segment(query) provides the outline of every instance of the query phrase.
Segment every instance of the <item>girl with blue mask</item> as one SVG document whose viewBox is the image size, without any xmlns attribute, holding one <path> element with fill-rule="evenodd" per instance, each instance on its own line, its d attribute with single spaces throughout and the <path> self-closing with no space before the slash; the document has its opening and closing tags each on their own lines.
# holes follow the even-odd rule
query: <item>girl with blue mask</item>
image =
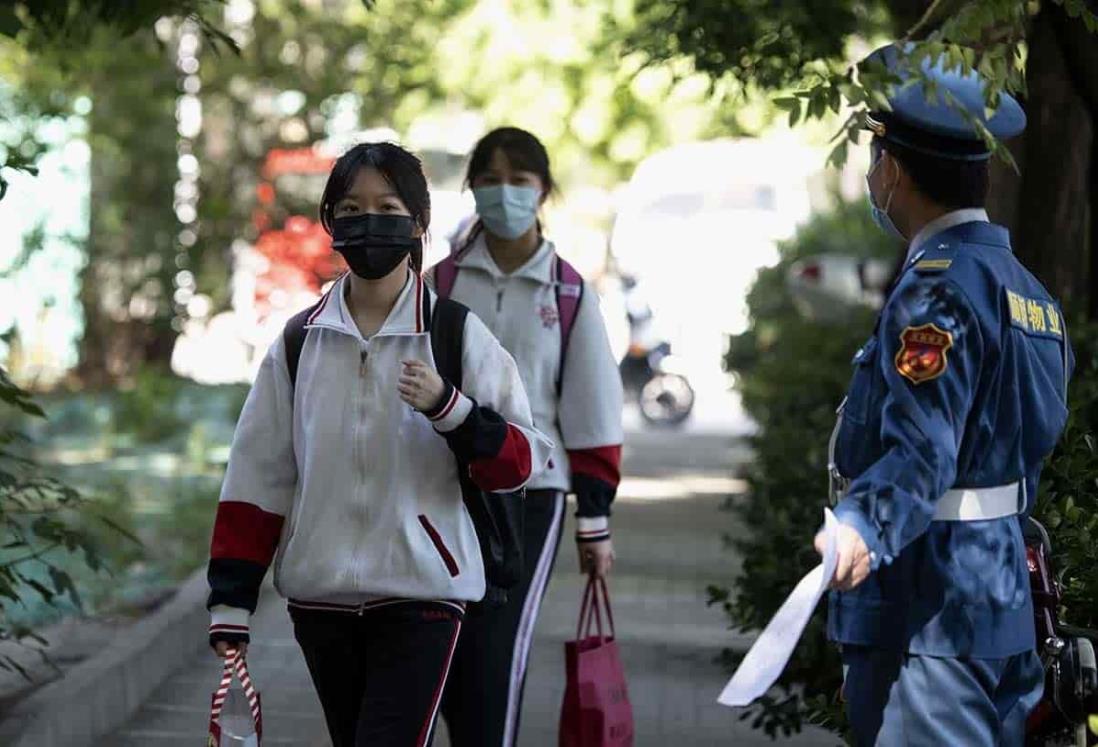
<svg viewBox="0 0 1098 747">
<path fill-rule="evenodd" d="M 505 272 L 514 270 L 534 253 L 540 244 L 541 228 L 538 218 L 538 209 L 555 187 L 549 171 L 548 154 L 534 136 L 516 128 L 501 128 L 487 135 L 473 153 L 466 185 L 472 189 L 480 228 L 484 231 L 490 251 Z"/>
<path fill-rule="evenodd" d="M 560 545 L 568 493 L 576 495 L 576 544 L 581 573 L 606 576 L 615 558 L 609 525 L 610 507 L 620 479 L 622 392 L 621 380 L 599 308 L 598 294 L 557 252 L 556 244 L 543 235 L 537 210 L 554 188 L 548 154 L 534 134 L 508 126 L 489 133 L 477 144 L 471 156 L 466 182 L 476 200 L 477 218 L 466 235 L 456 240 L 453 255 L 427 273 L 439 293 L 470 307 L 514 358 L 530 399 L 533 418 L 555 444 L 549 467 L 528 484 L 524 505 L 523 577 L 508 590 L 505 605 L 470 614 L 461 635 L 443 700 L 443 712 L 453 747 L 512 747 L 518 742 L 523 687 L 535 624 Z"/>
</svg>

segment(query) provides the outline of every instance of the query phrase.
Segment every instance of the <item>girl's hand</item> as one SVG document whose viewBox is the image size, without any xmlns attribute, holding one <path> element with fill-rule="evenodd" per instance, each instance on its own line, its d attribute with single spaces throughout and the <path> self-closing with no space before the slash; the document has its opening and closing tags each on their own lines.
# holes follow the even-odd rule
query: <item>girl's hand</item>
<svg viewBox="0 0 1098 747">
<path fill-rule="evenodd" d="M 243 642 L 239 643 L 234 643 L 223 641 L 218 641 L 215 646 L 215 651 L 218 657 L 225 658 L 232 656 L 239 650 L 241 654 L 246 656 L 248 647 L 248 643 Z"/>
<path fill-rule="evenodd" d="M 403 360 L 402 365 L 402 372 L 399 379 L 398 388 L 402 400 L 421 412 L 427 412 L 438 406 L 445 392 L 445 385 L 438 373 L 425 363 L 418 360 Z"/>
<path fill-rule="evenodd" d="M 597 542 L 577 543 L 577 548 L 579 555 L 579 564 L 581 573 L 598 577 L 606 577 L 609 573 L 616 557 L 611 538 Z"/>
</svg>

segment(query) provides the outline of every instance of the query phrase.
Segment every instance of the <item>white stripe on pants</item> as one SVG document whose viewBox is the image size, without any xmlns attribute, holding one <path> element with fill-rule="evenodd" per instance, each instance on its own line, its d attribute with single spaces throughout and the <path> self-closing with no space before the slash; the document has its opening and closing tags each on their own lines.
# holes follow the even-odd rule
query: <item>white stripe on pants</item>
<svg viewBox="0 0 1098 747">
<path fill-rule="evenodd" d="M 525 601 L 516 635 L 512 657 L 507 712 L 504 733 L 504 747 L 514 745 L 517 738 L 518 712 L 521 706 L 520 697 L 526 670 L 533 633 L 543 597 L 549 580 L 560 533 L 562 528 L 565 505 L 565 493 L 559 492 L 554 495 L 553 518 L 546 536 Z"/>
</svg>

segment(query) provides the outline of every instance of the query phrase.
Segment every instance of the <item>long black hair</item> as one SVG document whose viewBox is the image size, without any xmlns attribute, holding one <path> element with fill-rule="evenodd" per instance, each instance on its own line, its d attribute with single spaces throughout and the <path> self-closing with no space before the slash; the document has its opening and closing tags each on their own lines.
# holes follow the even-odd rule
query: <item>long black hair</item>
<svg viewBox="0 0 1098 747">
<path fill-rule="evenodd" d="M 358 144 L 342 155 L 336 162 L 328 179 L 320 202 L 319 213 L 320 222 L 327 233 L 332 233 L 335 206 L 350 190 L 360 170 L 364 168 L 372 168 L 378 171 L 393 188 L 409 211 L 413 220 L 425 232 L 418 249 L 411 253 L 411 265 L 417 273 L 422 271 L 423 245 L 430 222 L 430 194 L 420 158 L 398 145 L 388 142 Z"/>
</svg>

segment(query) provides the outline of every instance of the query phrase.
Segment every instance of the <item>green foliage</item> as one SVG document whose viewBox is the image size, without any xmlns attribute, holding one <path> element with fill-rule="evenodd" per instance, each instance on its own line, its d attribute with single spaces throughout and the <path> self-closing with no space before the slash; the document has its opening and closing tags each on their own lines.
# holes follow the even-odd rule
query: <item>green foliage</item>
<svg viewBox="0 0 1098 747">
<path fill-rule="evenodd" d="M 89 531 L 81 522 L 94 521 L 115 532 L 126 533 L 108 518 L 89 514 L 87 500 L 71 487 L 43 473 L 32 460 L 26 457 L 21 446 L 25 439 L 16 431 L 5 427 L 0 433 L 0 605 L 26 605 L 28 596 L 37 595 L 47 606 L 58 607 L 67 601 L 79 608 L 81 601 L 76 584 L 64 564 L 64 558 L 77 558 L 80 565 L 96 573 L 104 567 L 102 557 Z M 0 367 L 0 408 L 14 408 L 28 416 L 44 417 L 42 410 L 26 393 L 11 382 L 4 370 Z M 0 640 L 34 640 L 43 643 L 28 626 L 13 622 L 0 606 Z M 0 668 L 25 673 L 18 663 L 8 657 L 0 657 Z"/>
<path fill-rule="evenodd" d="M 873 310 L 853 307 L 844 324 L 822 324 L 806 320 L 795 311 L 784 280 L 791 263 L 804 257 L 833 252 L 865 257 L 892 258 L 899 248 L 873 225 L 864 203 L 840 204 L 834 212 L 817 216 L 780 247 L 781 261 L 776 267 L 762 271 L 748 298 L 751 322 L 748 332 L 732 339 L 726 364 L 737 376 L 744 407 L 760 427 L 751 444 L 755 458 L 747 469 L 748 496 L 730 508 L 749 532 L 730 541 L 743 561 L 742 571 L 729 588 L 710 588 L 711 603 L 721 604 L 735 629 L 749 631 L 763 628 L 801 577 L 819 562 L 811 541 L 822 520 L 822 510 L 826 503 L 827 438 L 835 422 L 835 410 L 849 383 L 851 355 L 872 331 Z M 825 640 L 826 609 L 820 606 L 778 684 L 782 695 L 764 697 L 743 716 L 771 736 L 799 731 L 805 722 L 841 730 L 846 721 L 835 699 L 841 683 L 841 666 L 837 650 Z M 726 651 L 725 660 L 733 665 L 739 657 Z"/>
<path fill-rule="evenodd" d="M 717 79 L 727 76 L 767 89 L 781 89 L 800 83 L 805 71 L 820 60 L 841 59 L 845 52 L 845 40 L 854 34 L 869 35 L 881 32 L 888 19 L 879 2 L 851 2 L 847 0 L 827 0 L 811 3 L 761 3 L 751 0 L 639 0 L 636 4 L 637 25 L 625 37 L 626 45 L 645 54 L 654 60 L 669 60 L 682 56 L 689 58 L 697 70 Z"/>
<path fill-rule="evenodd" d="M 948 68 L 969 72 L 977 69 L 987 82 L 985 97 L 987 106 L 994 108 L 1002 92 L 1025 93 L 1026 35 L 1031 17 L 1043 3 L 1024 3 L 1017 0 L 933 0 L 915 22 L 905 27 L 907 3 L 891 1 L 865 3 L 846 0 L 807 4 L 678 0 L 640 0 L 637 13 L 650 21 L 625 38 L 627 47 L 643 52 L 653 64 L 684 57 L 715 80 L 730 78 L 779 94 L 774 103 L 788 113 L 791 127 L 802 120 L 842 114 L 847 117 L 836 136 L 830 162 L 841 165 L 846 159 L 848 144 L 856 141 L 869 110 L 887 108 L 887 95 L 900 80 L 874 65 L 848 65 L 848 43 L 885 34 L 892 25 L 900 41 L 912 43 L 903 66 L 912 79 L 924 82 L 931 97 L 944 95 L 934 90 L 922 69 L 922 63 L 940 61 Z M 1098 15 L 1082 0 L 1043 0 L 1063 5 L 1072 20 L 1098 32 Z M 1011 154 L 975 119 L 962 111 L 997 155 L 1013 165 Z M 955 105 L 947 94 L 943 101 Z"/>
<path fill-rule="evenodd" d="M 181 379 L 156 368 L 146 367 L 138 372 L 131 387 L 121 390 L 115 403 L 113 425 L 117 432 L 133 434 L 140 442 L 153 443 L 176 436 L 183 430 L 186 423 L 178 411 L 178 404 L 182 383 Z"/>
<path fill-rule="evenodd" d="M 1068 326 L 1076 357 L 1076 368 L 1069 390 L 1070 417 L 1065 432 L 1042 474 L 1035 516 L 1050 532 L 1053 549 L 1053 564 L 1063 589 L 1063 619 L 1075 625 L 1098 630 L 1098 544 L 1094 541 L 1098 533 L 1098 325 L 1080 323 Z"/>
<path fill-rule="evenodd" d="M 153 31 L 154 25 L 162 16 L 191 20 L 215 49 L 237 50 L 235 42 L 221 31 L 211 18 L 224 4 L 224 0 L 36 0 L 15 0 L 0 4 L 0 48 L 13 58 L 19 55 L 22 68 L 37 71 L 29 75 L 36 78 L 42 68 L 77 77 L 86 69 L 88 51 L 108 38 L 112 51 L 117 54 L 119 43 L 124 45 L 135 36 L 146 36 L 148 41 L 157 41 Z M 36 162 L 44 150 L 29 128 L 20 128 L 20 142 L 14 146 L 8 138 L 0 142 L 0 200 L 6 194 L 9 184 L 3 173 L 5 169 L 37 174 Z M 34 121 L 58 108 L 59 101 L 65 98 L 58 86 L 49 86 L 36 91 L 36 103 L 25 99 L 17 109 Z M 12 122 L 10 101 L 0 100 L 0 118 L 6 123 Z"/>
<path fill-rule="evenodd" d="M 121 40 L 143 31 L 150 33 L 156 21 L 163 17 L 187 18 L 195 22 L 211 41 L 231 49 L 235 48 L 234 42 L 222 32 L 211 19 L 214 13 L 224 5 L 224 0 L 84 0 L 76 2 L 69 0 L 16 0 L 0 6 L 0 35 L 15 38 L 32 51 L 79 50 L 88 44 L 98 29 L 107 29 Z"/>
</svg>

